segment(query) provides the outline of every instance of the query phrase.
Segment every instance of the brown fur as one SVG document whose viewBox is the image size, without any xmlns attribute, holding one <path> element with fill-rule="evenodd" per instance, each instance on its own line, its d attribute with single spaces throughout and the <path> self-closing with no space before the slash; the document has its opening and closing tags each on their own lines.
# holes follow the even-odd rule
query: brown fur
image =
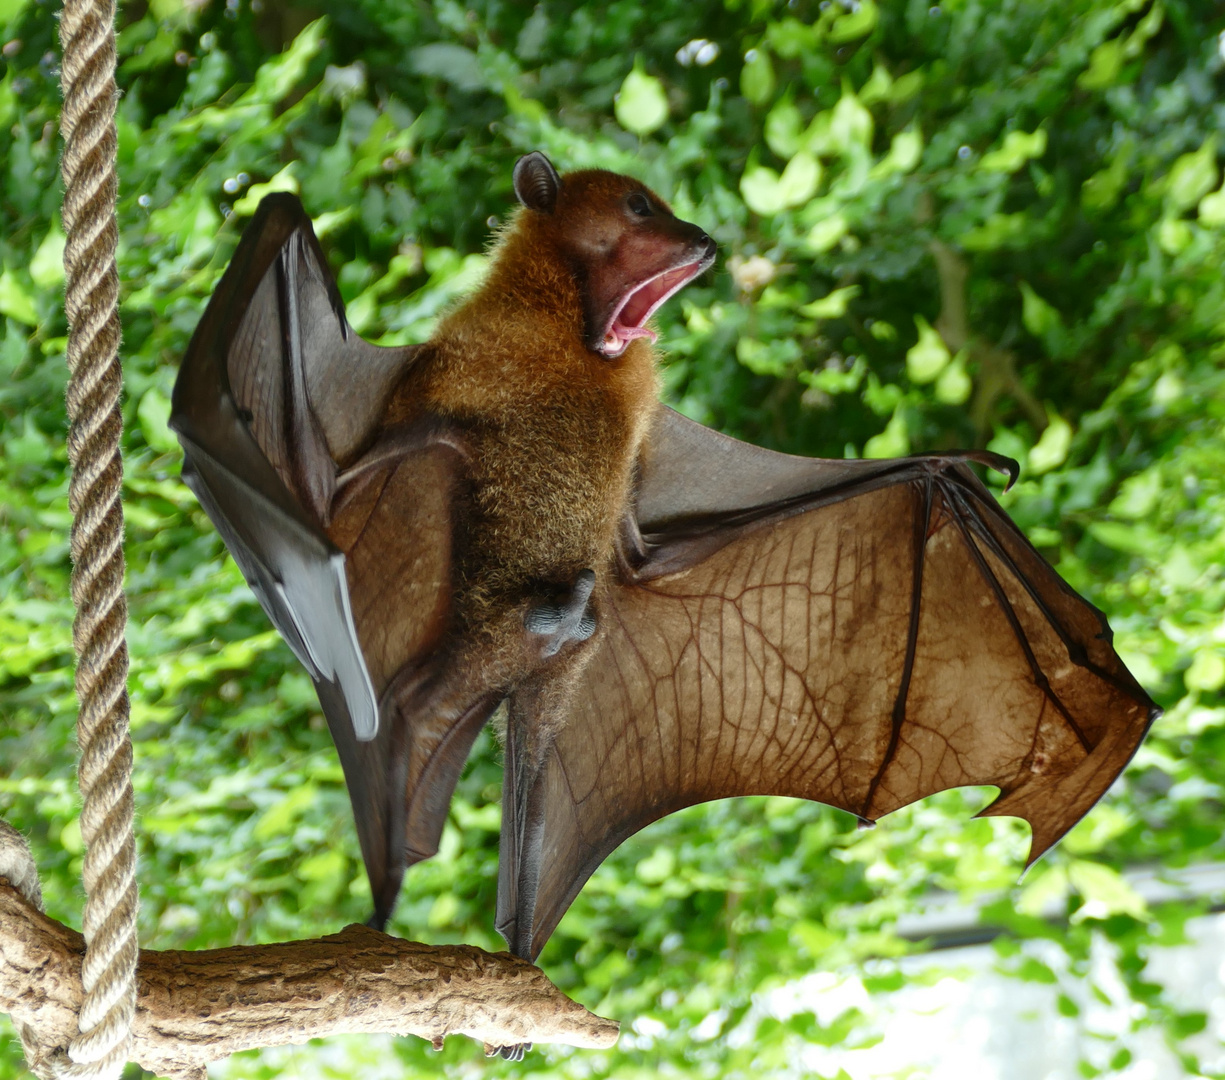
<svg viewBox="0 0 1225 1080">
<path fill-rule="evenodd" d="M 475 513 L 462 555 L 457 611 L 467 629 L 491 626 L 526 598 L 570 587 L 581 568 L 593 568 L 601 585 L 609 569 L 615 530 L 629 499 L 633 465 L 659 391 L 654 350 L 645 339 L 634 340 L 620 357 L 610 360 L 588 348 L 584 301 L 592 250 L 603 250 L 618 226 L 603 209 L 638 183 L 604 171 L 565 176 L 556 210 L 549 216 L 521 208 L 495 244 L 492 266 L 482 287 L 445 318 L 388 407 L 388 424 L 409 419 L 422 408 L 457 422 L 469 435 L 473 451 Z"/>
</svg>

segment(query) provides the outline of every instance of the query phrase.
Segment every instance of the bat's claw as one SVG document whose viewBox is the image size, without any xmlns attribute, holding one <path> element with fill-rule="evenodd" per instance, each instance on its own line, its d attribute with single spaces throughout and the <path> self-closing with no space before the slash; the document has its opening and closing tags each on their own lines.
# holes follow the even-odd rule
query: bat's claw
<svg viewBox="0 0 1225 1080">
<path fill-rule="evenodd" d="M 563 605 L 541 604 L 530 609 L 525 619 L 525 625 L 529 632 L 546 637 L 542 650 L 545 657 L 555 656 L 564 645 L 572 641 L 580 642 L 589 639 L 596 629 L 596 620 L 588 605 L 595 585 L 595 573 L 589 569 L 584 569 L 578 574 L 569 598 Z"/>
</svg>

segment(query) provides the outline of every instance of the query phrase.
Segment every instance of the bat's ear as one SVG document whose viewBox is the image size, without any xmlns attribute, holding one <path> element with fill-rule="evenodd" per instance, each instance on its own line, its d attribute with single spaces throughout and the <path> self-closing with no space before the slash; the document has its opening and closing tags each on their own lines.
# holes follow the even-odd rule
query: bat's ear
<svg viewBox="0 0 1225 1080">
<path fill-rule="evenodd" d="M 541 152 L 532 152 L 520 158 L 516 163 L 513 174 L 513 183 L 516 195 L 524 206 L 537 212 L 549 214 L 553 211 L 561 184 L 560 178 L 548 158 Z"/>
</svg>

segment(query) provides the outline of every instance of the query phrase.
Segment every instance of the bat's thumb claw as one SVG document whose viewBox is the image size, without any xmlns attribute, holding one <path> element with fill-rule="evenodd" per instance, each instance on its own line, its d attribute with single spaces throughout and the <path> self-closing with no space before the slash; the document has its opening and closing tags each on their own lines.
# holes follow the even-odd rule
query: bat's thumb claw
<svg viewBox="0 0 1225 1080">
<path fill-rule="evenodd" d="M 1009 490 L 1019 478 L 1020 472 L 1020 465 L 1015 459 L 990 451 L 979 451 L 963 452 L 965 459 L 977 462 L 994 471 L 1008 476 L 1008 480 L 1005 486 L 1005 491 Z"/>
</svg>

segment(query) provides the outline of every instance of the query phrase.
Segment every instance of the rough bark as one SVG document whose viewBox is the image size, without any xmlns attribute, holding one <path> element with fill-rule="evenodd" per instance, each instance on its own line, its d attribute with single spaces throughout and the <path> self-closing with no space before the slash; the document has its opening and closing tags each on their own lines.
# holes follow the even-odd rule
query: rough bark
<svg viewBox="0 0 1225 1080">
<path fill-rule="evenodd" d="M 584 1047 L 611 1047 L 619 1034 L 616 1022 L 597 1017 L 563 995 L 537 968 L 506 953 L 491 954 L 470 946 L 428 946 L 391 937 L 359 924 L 318 940 L 189 952 L 140 950 L 137 1010 L 133 1030 L 132 1058 L 143 1067 L 163 1076 L 203 1078 L 206 1064 L 247 1048 L 298 1043 L 337 1033 L 412 1033 L 441 1046 L 444 1036 L 461 1032 L 494 1047 L 524 1042 L 561 1043 Z M 80 966 L 85 947 L 81 935 L 31 908 L 8 884 L 0 884 L 0 1011 L 10 1013 L 15 1024 L 29 1026 L 44 1047 L 64 1046 L 77 1031 L 76 1013 L 82 998 Z"/>
</svg>

